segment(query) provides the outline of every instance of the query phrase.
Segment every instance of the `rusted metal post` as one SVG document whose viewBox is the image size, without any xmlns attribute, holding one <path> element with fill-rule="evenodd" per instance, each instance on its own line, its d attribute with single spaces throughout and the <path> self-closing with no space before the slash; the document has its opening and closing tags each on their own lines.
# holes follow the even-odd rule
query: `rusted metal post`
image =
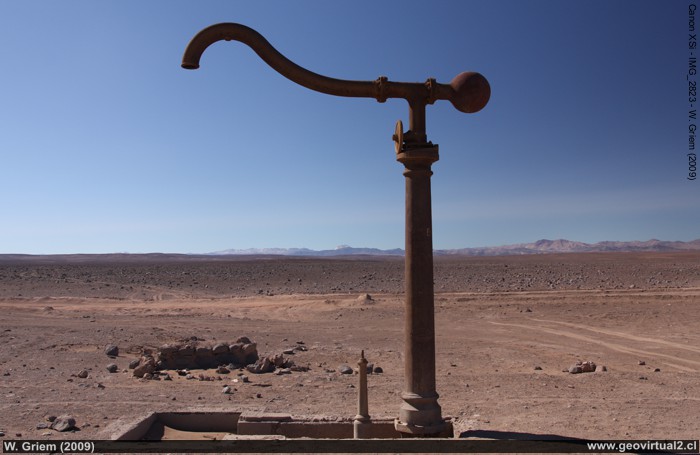
<svg viewBox="0 0 700 455">
<path fill-rule="evenodd" d="M 457 110 L 467 113 L 479 112 L 490 99 L 490 85 L 480 73 L 468 72 L 460 73 L 448 84 L 437 83 L 432 77 L 423 83 L 394 82 L 383 76 L 373 81 L 356 81 L 331 78 L 310 71 L 289 60 L 279 52 L 259 33 L 241 24 L 221 23 L 203 29 L 192 38 L 183 55 L 182 68 L 198 69 L 201 55 L 208 46 L 220 40 L 235 40 L 247 44 L 271 67 L 292 81 L 313 90 L 337 96 L 375 98 L 379 103 L 391 98 L 407 99 L 409 106 L 409 130 L 404 133 L 402 123 L 398 123 L 395 136 L 397 160 L 405 165 L 406 189 L 406 259 L 405 270 L 406 292 L 405 368 L 406 388 L 402 395 L 403 400 L 396 426 L 399 431 L 413 435 L 437 435 L 446 428 L 437 399 L 435 379 L 435 347 L 431 203 L 430 179 L 432 163 L 438 160 L 438 147 L 427 140 L 425 107 L 439 100 L 449 100 Z M 362 408 L 361 396 L 359 418 L 366 415 L 366 407 Z M 361 373 L 367 369 L 361 366 Z"/>
<path fill-rule="evenodd" d="M 359 373 L 358 406 L 358 414 L 355 416 L 353 424 L 353 433 L 355 439 L 363 439 L 367 436 L 366 431 L 367 427 L 370 423 L 370 416 L 368 410 L 368 398 L 367 375 L 367 368 L 368 362 L 364 355 L 364 350 L 362 350 L 360 360 L 358 361 Z"/>
<path fill-rule="evenodd" d="M 413 435 L 438 435 L 448 427 L 442 417 L 436 390 L 434 306 L 431 188 L 432 164 L 439 159 L 438 146 L 426 141 L 424 104 L 415 104 L 411 106 L 410 125 L 410 134 L 403 135 L 401 122 L 397 126 L 397 133 L 394 138 L 396 142 L 397 160 L 404 165 L 405 186 L 405 290 L 406 294 L 405 309 L 405 389 L 401 396 L 403 400 L 395 426 L 398 431 Z"/>
</svg>

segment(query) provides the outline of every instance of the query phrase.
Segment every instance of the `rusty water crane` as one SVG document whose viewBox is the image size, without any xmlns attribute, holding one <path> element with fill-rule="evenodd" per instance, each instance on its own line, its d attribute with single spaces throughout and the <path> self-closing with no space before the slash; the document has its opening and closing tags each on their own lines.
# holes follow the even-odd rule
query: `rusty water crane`
<svg viewBox="0 0 700 455">
<path fill-rule="evenodd" d="M 448 427 L 442 416 L 436 389 L 432 227 L 430 178 L 432 174 L 431 165 L 438 160 L 438 145 L 428 141 L 426 131 L 425 108 L 437 100 L 449 100 L 457 110 L 467 113 L 479 112 L 491 98 L 489 82 L 479 73 L 465 72 L 458 75 L 448 84 L 440 84 L 433 77 L 422 83 L 393 82 L 382 76 L 373 81 L 359 81 L 330 78 L 310 71 L 289 60 L 272 46 L 261 34 L 246 26 L 234 23 L 219 23 L 203 29 L 192 38 L 183 55 L 182 68 L 197 70 L 202 53 L 213 43 L 221 40 L 242 42 L 252 48 L 268 65 L 287 78 L 309 89 L 336 96 L 375 98 L 379 103 L 391 98 L 402 98 L 407 100 L 409 107 L 409 129 L 404 133 L 401 121 L 397 122 L 394 136 L 397 158 L 405 167 L 404 174 L 406 178 L 405 267 L 406 312 L 405 319 L 405 389 L 401 396 L 403 401 L 396 424 L 397 430 L 410 435 L 438 435 Z"/>
</svg>

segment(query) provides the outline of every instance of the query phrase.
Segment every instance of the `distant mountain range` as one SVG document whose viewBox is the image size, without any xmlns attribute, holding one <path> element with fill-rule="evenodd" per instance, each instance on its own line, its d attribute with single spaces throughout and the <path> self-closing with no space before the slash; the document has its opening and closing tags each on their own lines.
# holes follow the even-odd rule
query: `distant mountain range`
<svg viewBox="0 0 700 455">
<path fill-rule="evenodd" d="M 532 243 L 518 244 L 501 246 L 438 250 L 433 251 L 435 255 L 491 256 L 558 253 L 591 252 L 662 252 L 685 251 L 700 251 L 700 239 L 687 242 L 677 241 L 665 241 L 654 239 L 643 241 L 605 241 L 592 244 L 562 239 L 553 240 L 543 239 Z M 332 250 L 314 250 L 306 248 L 292 248 L 232 249 L 209 253 L 209 255 L 272 255 L 295 256 L 314 256 L 318 257 L 364 255 L 404 256 L 404 249 L 385 250 L 373 248 L 354 248 L 346 245 L 342 245 Z"/>
<path fill-rule="evenodd" d="M 404 249 L 395 249 L 385 250 L 374 248 L 355 248 L 345 245 L 341 245 L 332 250 L 313 250 L 306 248 L 261 248 L 239 249 L 232 249 L 210 253 L 210 255 L 273 255 L 296 256 L 335 256 L 358 255 L 377 255 L 404 256 Z"/>
</svg>

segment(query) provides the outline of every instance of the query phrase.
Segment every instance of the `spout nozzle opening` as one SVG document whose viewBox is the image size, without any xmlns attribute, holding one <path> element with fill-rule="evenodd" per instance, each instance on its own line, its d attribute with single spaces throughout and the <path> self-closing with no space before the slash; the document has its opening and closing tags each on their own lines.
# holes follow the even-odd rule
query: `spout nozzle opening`
<svg viewBox="0 0 700 455">
<path fill-rule="evenodd" d="M 181 65 L 181 66 L 183 69 L 194 70 L 199 68 L 199 64 L 197 63 L 187 62 L 183 61 Z"/>
</svg>

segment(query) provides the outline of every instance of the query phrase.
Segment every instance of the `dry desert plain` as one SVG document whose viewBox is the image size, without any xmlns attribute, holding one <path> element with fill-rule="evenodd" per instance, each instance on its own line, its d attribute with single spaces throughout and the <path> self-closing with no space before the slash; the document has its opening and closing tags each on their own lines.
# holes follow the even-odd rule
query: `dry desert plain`
<svg viewBox="0 0 700 455">
<path fill-rule="evenodd" d="M 0 429 L 6 438 L 43 439 L 108 438 L 119 423 L 150 411 L 185 411 L 211 408 L 284 412 L 297 416 L 318 415 L 352 417 L 356 412 L 356 375 L 339 374 L 339 365 L 355 366 L 363 348 L 369 361 L 385 371 L 368 377 L 371 416 L 396 416 L 403 384 L 403 258 L 392 257 L 304 258 L 274 257 L 209 257 L 168 255 L 0 256 Z M 700 253 L 574 253 L 541 255 L 490 257 L 435 257 L 437 385 L 444 416 L 453 416 L 456 430 L 475 437 L 559 436 L 598 439 L 699 439 L 700 422 Z M 244 335 L 256 342 L 261 357 L 303 344 L 308 349 L 289 356 L 296 364 L 310 366 L 310 371 L 287 374 L 248 374 L 250 383 L 234 382 L 238 371 L 220 375 L 209 369 L 204 374 L 222 379 L 210 381 L 188 380 L 174 373 L 172 381 L 136 379 L 127 365 L 145 349 L 183 340 L 234 341 Z M 45 427 L 47 415 L 74 415 L 79 431 L 60 433 Z M 608 367 L 606 372 L 573 374 L 563 371 L 580 359 Z M 103 353 L 108 343 L 119 346 L 119 356 L 112 360 Z M 116 362 L 119 371 L 110 374 L 105 366 Z M 222 394 L 223 385 L 231 385 L 233 394 Z M 89 373 L 85 379 L 77 376 L 83 368 Z M 368 292 L 373 299 L 358 298 Z"/>
</svg>

